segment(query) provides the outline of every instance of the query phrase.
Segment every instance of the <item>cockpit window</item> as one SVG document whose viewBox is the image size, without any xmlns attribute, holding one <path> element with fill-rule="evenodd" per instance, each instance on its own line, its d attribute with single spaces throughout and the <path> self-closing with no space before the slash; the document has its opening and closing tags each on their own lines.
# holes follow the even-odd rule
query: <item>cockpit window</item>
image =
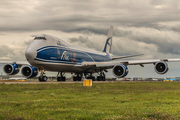
<svg viewBox="0 0 180 120">
<path fill-rule="evenodd" d="M 46 40 L 46 38 L 44 37 L 35 37 L 34 40 Z"/>
</svg>

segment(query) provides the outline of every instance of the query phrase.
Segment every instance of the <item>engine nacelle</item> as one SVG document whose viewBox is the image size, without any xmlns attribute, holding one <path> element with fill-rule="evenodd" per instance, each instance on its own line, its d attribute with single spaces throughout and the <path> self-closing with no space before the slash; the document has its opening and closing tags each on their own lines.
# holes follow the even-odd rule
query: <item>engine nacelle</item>
<svg viewBox="0 0 180 120">
<path fill-rule="evenodd" d="M 28 66 L 24 66 L 21 71 L 22 75 L 28 78 L 32 78 L 37 76 L 38 72 L 38 70 L 34 67 L 30 65 L 26 65 Z"/>
<path fill-rule="evenodd" d="M 126 66 L 122 64 L 118 64 L 120 65 L 115 65 L 113 68 L 113 72 L 114 76 L 120 78 L 124 77 L 128 74 L 128 70 L 127 66 Z"/>
<path fill-rule="evenodd" d="M 14 75 L 18 73 L 19 71 L 18 65 L 17 64 L 9 63 L 10 64 L 6 64 L 3 69 L 6 74 L 10 75 Z"/>
<path fill-rule="evenodd" d="M 156 63 L 154 68 L 157 73 L 160 74 L 164 74 L 169 70 L 168 65 L 166 62 L 162 61 Z"/>
</svg>

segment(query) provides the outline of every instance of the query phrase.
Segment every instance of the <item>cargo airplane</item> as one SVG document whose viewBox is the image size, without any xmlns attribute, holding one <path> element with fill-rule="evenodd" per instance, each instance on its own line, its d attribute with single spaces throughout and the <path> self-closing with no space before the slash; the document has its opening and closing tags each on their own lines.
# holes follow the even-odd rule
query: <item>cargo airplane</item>
<svg viewBox="0 0 180 120">
<path fill-rule="evenodd" d="M 37 76 L 40 71 L 39 81 L 43 82 L 48 81 L 44 71 L 52 71 L 57 72 L 57 81 L 65 81 L 65 73 L 70 73 L 74 74 L 73 77 L 73 81 L 81 81 L 83 75 L 85 78 L 95 80 L 93 73 L 98 73 L 97 80 L 100 81 L 105 81 L 105 72 L 107 72 L 107 69 L 112 69 L 114 76 L 119 78 L 124 77 L 128 74 L 128 65 L 139 65 L 144 68 L 144 64 L 154 64 L 155 71 L 159 74 L 164 74 L 169 70 L 167 62 L 180 61 L 180 59 L 167 59 L 145 60 L 116 60 L 119 59 L 138 56 L 143 55 L 141 54 L 114 57 L 111 53 L 112 43 L 113 30 L 113 26 L 111 26 L 108 34 L 106 42 L 104 48 L 102 52 L 88 49 L 75 46 L 69 44 L 63 40 L 56 37 L 44 34 L 36 35 L 34 39 L 27 48 L 25 52 L 25 56 L 28 61 L 0 61 L 5 64 L 3 68 L 4 72 L 9 75 L 15 75 L 21 70 L 22 75 L 28 78 L 32 78 Z"/>
</svg>

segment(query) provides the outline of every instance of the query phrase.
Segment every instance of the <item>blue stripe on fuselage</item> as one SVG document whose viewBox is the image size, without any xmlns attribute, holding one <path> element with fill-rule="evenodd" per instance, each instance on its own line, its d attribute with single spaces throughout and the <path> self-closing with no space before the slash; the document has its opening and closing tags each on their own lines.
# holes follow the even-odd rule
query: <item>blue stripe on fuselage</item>
<svg viewBox="0 0 180 120">
<path fill-rule="evenodd" d="M 40 48 L 36 51 L 39 51 L 45 48 L 53 47 L 56 48 L 58 46 L 47 46 Z"/>
<path fill-rule="evenodd" d="M 74 49 L 66 48 L 67 47 L 50 46 L 45 46 L 47 47 L 43 47 L 37 50 L 37 55 L 35 59 L 36 60 L 45 62 L 46 60 L 46 62 L 59 63 L 60 61 L 63 62 L 70 62 L 68 63 L 72 62 L 73 64 L 73 62 L 77 63 L 85 61 L 88 62 L 98 62 L 109 61 L 111 60 L 109 54 L 103 55 L 98 54 L 94 53 L 86 52 Z"/>
<path fill-rule="evenodd" d="M 34 60 L 43 62 L 52 63 L 56 63 L 69 64 L 73 64 L 71 65 L 75 64 L 74 65 L 78 63 L 76 62 L 69 62 L 63 61 L 65 62 L 60 61 L 56 61 L 44 60 L 39 59 L 35 58 Z"/>
</svg>

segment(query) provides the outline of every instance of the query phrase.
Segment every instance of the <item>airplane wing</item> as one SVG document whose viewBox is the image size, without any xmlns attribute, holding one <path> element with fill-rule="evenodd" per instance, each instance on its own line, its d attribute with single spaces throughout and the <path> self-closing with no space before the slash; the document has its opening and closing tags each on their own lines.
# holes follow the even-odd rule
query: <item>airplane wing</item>
<svg viewBox="0 0 180 120">
<path fill-rule="evenodd" d="M 26 61 L 0 61 L 0 64 L 6 64 L 13 63 L 19 65 L 17 66 L 28 65 L 30 64 Z"/>
<path fill-rule="evenodd" d="M 139 66 L 144 67 L 144 64 L 156 64 L 156 63 L 161 61 L 168 62 L 176 62 L 180 61 L 180 59 L 155 59 L 153 60 L 138 60 L 122 61 L 116 61 L 100 62 L 82 62 L 81 65 L 84 66 L 88 66 L 86 67 L 90 66 L 98 68 L 108 68 L 106 69 L 112 68 L 116 65 L 118 64 L 122 64 L 127 66 L 130 65 L 141 65 Z"/>
<path fill-rule="evenodd" d="M 113 73 L 115 77 L 119 78 L 124 77 L 128 74 L 128 70 L 129 71 L 127 66 L 130 65 L 141 65 L 139 66 L 144 67 L 144 64 L 154 64 L 154 66 L 156 73 L 160 74 L 164 74 L 169 70 L 168 65 L 166 62 L 176 62 L 180 61 L 180 59 L 156 59 L 152 60 L 137 60 L 121 61 L 116 61 L 100 62 L 82 62 L 81 65 L 76 65 L 78 66 L 82 66 L 82 68 L 87 69 L 85 70 L 92 72 L 90 71 L 96 72 L 101 71 L 105 71 L 106 73 L 107 69 L 111 69 L 112 67 L 112 73 Z"/>
</svg>

